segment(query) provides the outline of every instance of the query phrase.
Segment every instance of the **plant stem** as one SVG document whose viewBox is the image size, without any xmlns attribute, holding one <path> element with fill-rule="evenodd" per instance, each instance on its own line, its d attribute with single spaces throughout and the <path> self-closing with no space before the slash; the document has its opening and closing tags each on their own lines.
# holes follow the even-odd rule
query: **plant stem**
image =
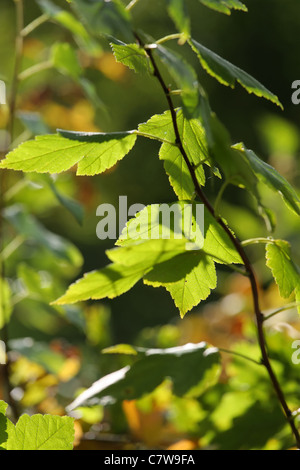
<svg viewBox="0 0 300 470">
<path fill-rule="evenodd" d="M 272 239 L 274 238 L 269 238 L 259 237 L 257 238 L 255 238 L 242 241 L 241 244 L 244 247 L 256 244 L 264 244 L 275 243 L 276 245 L 276 240 Z"/>
<path fill-rule="evenodd" d="M 130 11 L 138 2 L 140 0 L 131 0 L 131 2 L 126 6 L 126 10 Z"/>
<path fill-rule="evenodd" d="M 170 40 L 172 40 L 179 39 L 183 37 L 183 34 L 181 33 L 177 33 L 175 34 L 171 34 L 164 37 L 160 39 L 155 42 L 157 44 L 162 44 Z"/>
<path fill-rule="evenodd" d="M 138 41 L 148 55 L 153 67 L 154 75 L 159 82 L 167 100 L 172 119 L 173 127 L 175 135 L 175 141 L 188 168 L 190 174 L 193 181 L 196 193 L 207 209 L 226 233 L 234 245 L 242 260 L 249 277 L 251 288 L 257 327 L 258 341 L 262 356 L 262 363 L 265 367 L 267 371 L 273 387 L 274 391 L 277 396 L 296 441 L 297 446 L 300 450 L 300 435 L 293 419 L 293 415 L 287 404 L 284 394 L 272 367 L 268 354 L 263 325 L 264 318 L 260 309 L 258 287 L 253 267 L 243 247 L 240 242 L 232 232 L 220 216 L 216 215 L 213 207 L 202 190 L 197 178 L 195 170 L 189 159 L 184 147 L 180 134 L 176 116 L 176 110 L 173 104 L 168 87 L 166 85 L 154 58 L 152 49 L 146 48 L 140 38 L 136 35 Z"/>
<path fill-rule="evenodd" d="M 45 13 L 40 16 L 27 25 L 26 27 L 22 29 L 21 33 L 22 37 L 26 37 L 38 27 L 50 19 L 50 17 L 49 15 Z"/>
<path fill-rule="evenodd" d="M 6 147 L 0 159 L 3 158 L 9 149 L 10 144 L 13 140 L 16 105 L 19 81 L 18 76 L 22 61 L 23 43 L 22 31 L 24 26 L 24 22 L 23 18 L 24 14 L 23 5 L 23 0 L 14 0 L 16 7 L 16 27 L 17 29 L 15 47 L 15 62 L 12 80 L 12 84 L 9 103 L 9 120 L 7 128 L 8 135 Z M 9 338 L 7 324 L 5 323 L 0 333 L 0 335 L 6 345 L 7 359 L 6 363 L 2 369 L 2 374 L 6 400 L 10 407 L 13 421 L 16 421 L 19 415 L 18 408 L 11 394 L 12 388 L 10 381 L 10 364 L 8 344 Z M 6 171 L 2 170 L 0 173 L 0 252 L 3 251 L 4 226 L 3 213 L 5 206 L 5 202 L 4 198 L 6 178 Z M 1 256 L 0 261 L 0 275 L 1 279 L 5 280 L 5 266 L 4 261 Z M 2 290 L 0 293 L 0 303 L 4 302 L 4 294 Z M 0 310 L 4 311 L 4 306 L 2 303 Z M 1 286 L 3 286 L 3 282 L 1 282 Z"/>
<path fill-rule="evenodd" d="M 218 350 L 224 353 L 233 355 L 241 358 L 251 362 L 257 365 L 261 366 L 263 365 L 262 362 L 260 362 L 243 354 L 230 350 L 229 350 L 222 348 L 218 348 Z"/>
<path fill-rule="evenodd" d="M 264 315 L 263 321 L 265 322 L 273 317 L 278 314 L 285 311 L 296 308 L 296 307 L 300 306 L 300 302 L 293 302 L 277 309 L 271 313 L 267 315 Z"/>
<path fill-rule="evenodd" d="M 32 66 L 28 68 L 19 74 L 18 79 L 20 81 L 22 81 L 34 75 L 35 74 L 45 70 L 47 70 L 53 67 L 53 64 L 51 60 L 47 60 L 47 61 L 42 62 Z"/>
</svg>

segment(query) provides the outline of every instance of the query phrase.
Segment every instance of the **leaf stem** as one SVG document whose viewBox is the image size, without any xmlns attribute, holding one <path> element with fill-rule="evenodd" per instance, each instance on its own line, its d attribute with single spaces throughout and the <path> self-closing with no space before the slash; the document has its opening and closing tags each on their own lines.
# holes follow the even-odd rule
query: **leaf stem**
<svg viewBox="0 0 300 470">
<path fill-rule="evenodd" d="M 255 244 L 262 244 L 275 243 L 276 245 L 276 240 L 272 239 L 274 238 L 269 238 L 260 237 L 256 238 L 255 238 L 242 241 L 241 244 L 244 247 L 249 246 Z"/>
<path fill-rule="evenodd" d="M 131 0 L 131 2 L 126 6 L 126 10 L 129 11 L 137 4 L 139 0 Z"/>
<path fill-rule="evenodd" d="M 300 450 L 300 434 L 292 418 L 292 412 L 289 408 L 280 384 L 275 374 L 268 354 L 263 325 L 263 315 L 260 309 L 258 287 L 253 267 L 242 245 L 220 216 L 216 215 L 213 207 L 202 190 L 197 178 L 195 170 L 188 157 L 181 138 L 177 121 L 176 110 L 173 104 L 167 85 L 166 85 L 154 58 L 152 49 L 147 48 L 136 33 L 137 40 L 147 53 L 153 67 L 154 75 L 159 82 L 166 98 L 168 104 L 172 119 L 175 136 L 175 142 L 179 148 L 193 181 L 196 193 L 211 214 L 226 233 L 232 242 L 242 259 L 250 281 L 257 328 L 258 341 L 262 356 L 262 363 L 265 367 L 267 371 L 275 393 L 280 403 L 291 429 L 292 433 L 295 438 L 298 447 Z"/>
<path fill-rule="evenodd" d="M 151 139 L 174 146 L 176 146 L 177 145 L 173 142 L 169 141 L 166 139 L 161 138 L 154 135 L 138 131 L 137 129 L 135 132 L 134 130 L 134 134 L 136 134 L 136 135 Z"/>
<path fill-rule="evenodd" d="M 34 75 L 35 74 L 45 70 L 49 69 L 53 67 L 53 64 L 51 60 L 47 60 L 47 61 L 42 62 L 32 66 L 27 69 L 23 71 L 19 74 L 18 79 L 20 81 L 22 81 Z"/>
<path fill-rule="evenodd" d="M 175 34 L 171 34 L 164 37 L 160 39 L 155 42 L 157 44 L 162 44 L 170 40 L 181 39 L 184 35 L 181 33 L 177 33 Z"/>
<path fill-rule="evenodd" d="M 300 306 L 300 302 L 293 302 L 277 309 L 271 313 L 267 315 L 264 315 L 263 321 L 265 322 L 266 321 L 270 319 L 276 315 L 282 312 L 293 309 L 299 306 Z"/>
<path fill-rule="evenodd" d="M 23 243 L 25 240 L 24 236 L 20 235 L 18 235 L 6 246 L 0 254 L 0 260 L 1 262 L 5 262 Z"/>
<path fill-rule="evenodd" d="M 31 33 L 38 27 L 49 20 L 50 18 L 50 16 L 46 13 L 42 14 L 42 15 L 35 19 L 25 27 L 22 29 L 21 33 L 22 37 L 26 37 L 27 36 Z"/>
<path fill-rule="evenodd" d="M 241 358 L 251 362 L 257 365 L 261 366 L 263 365 L 262 362 L 260 362 L 250 357 L 240 353 L 230 350 L 229 350 L 222 348 L 218 348 L 218 350 L 224 353 L 233 355 Z"/>
</svg>

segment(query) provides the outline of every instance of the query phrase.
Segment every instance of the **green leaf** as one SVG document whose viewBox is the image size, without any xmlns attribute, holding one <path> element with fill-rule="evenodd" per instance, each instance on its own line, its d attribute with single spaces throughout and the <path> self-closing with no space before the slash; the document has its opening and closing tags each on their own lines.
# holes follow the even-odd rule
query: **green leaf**
<svg viewBox="0 0 300 470">
<path fill-rule="evenodd" d="M 116 61 L 128 67 L 133 70 L 137 73 L 152 73 L 152 67 L 148 57 L 144 49 L 136 44 L 112 43 L 111 45 Z"/>
<path fill-rule="evenodd" d="M 183 33 L 185 40 L 190 36 L 190 31 L 191 27 L 190 25 L 190 21 L 185 0 L 167 0 L 167 7 L 169 15 L 170 16 L 179 32 Z M 181 43 L 184 41 L 180 41 Z"/>
<path fill-rule="evenodd" d="M 185 249 L 187 244 L 182 240 L 152 240 L 147 243 L 141 243 L 138 247 L 132 242 L 151 237 L 151 229 L 155 234 L 159 227 L 164 229 L 159 233 L 170 239 L 172 231 L 159 218 L 160 205 L 152 205 L 146 207 L 127 223 L 117 243 L 128 251 L 115 251 L 116 256 L 111 257 L 114 251 L 108 253 L 112 260 L 121 263 L 128 264 L 140 261 L 147 262 L 148 267 L 152 266 L 144 276 L 144 283 L 156 287 L 163 286 L 169 291 L 182 317 L 202 300 L 206 299 L 216 286 L 216 274 L 214 262 L 223 264 L 238 263 L 243 262 L 228 236 L 206 209 L 204 211 L 204 227 L 197 228 L 205 233 L 195 233 L 196 220 L 193 215 L 193 229 L 195 238 L 190 238 L 198 249 L 189 251 Z M 172 250 L 161 254 L 152 248 L 150 253 L 150 245 L 156 242 L 167 242 L 171 249 L 174 241 L 178 242 L 178 252 Z M 183 210 L 185 206 L 183 202 L 179 204 Z M 161 249 L 161 245 L 157 244 L 157 248 Z"/>
<path fill-rule="evenodd" d="M 241 2 L 238 0 L 200 0 L 201 3 L 206 6 L 212 9 L 225 14 L 230 15 L 231 13 L 231 9 L 241 10 L 247 12 L 248 10 L 246 6 Z"/>
<path fill-rule="evenodd" d="M 155 265 L 163 262 L 186 251 L 187 239 L 182 237 L 181 239 L 155 239 L 143 241 L 140 241 L 106 251 L 108 258 L 115 263 L 125 266 L 130 266 L 143 265 L 145 271 Z"/>
<path fill-rule="evenodd" d="M 203 167 L 204 163 L 210 167 L 211 161 L 207 147 L 204 129 L 199 120 L 195 119 L 187 119 L 180 108 L 176 112 L 176 118 L 179 131 L 189 160 L 196 168 L 196 174 L 200 185 L 205 185 L 205 175 Z M 195 187 L 186 163 L 178 147 L 164 142 L 160 150 L 159 155 L 160 159 L 164 160 L 164 167 L 175 193 L 180 200 L 191 200 L 194 195 Z M 168 110 L 162 115 L 154 115 L 145 124 L 140 124 L 138 130 L 149 135 L 172 142 L 176 141 L 171 114 Z"/>
<path fill-rule="evenodd" d="M 186 253 L 161 265 L 156 266 L 144 279 L 145 284 L 151 285 L 154 287 L 164 286 L 170 292 L 175 304 L 179 310 L 182 317 L 195 306 L 199 304 L 201 300 L 205 300 L 210 294 L 211 290 L 216 287 L 217 280 L 215 266 L 212 258 L 201 252 L 196 252 Z M 174 278 L 174 269 L 178 270 L 178 274 L 175 270 L 175 281 Z M 189 264 L 194 265 L 191 270 Z M 182 278 L 183 270 L 185 272 Z"/>
<path fill-rule="evenodd" d="M 272 243 L 268 243 L 266 246 L 266 264 L 271 270 L 274 278 L 279 288 L 280 295 L 284 298 L 289 298 L 295 292 L 297 302 L 300 302 L 300 271 L 298 266 L 293 262 L 289 243 L 281 240 L 276 240 Z M 297 308 L 300 314 L 300 307 Z"/>
<path fill-rule="evenodd" d="M 215 220 L 208 212 L 204 214 L 204 225 L 202 214 L 198 209 L 203 208 L 202 204 L 187 204 L 179 202 L 174 205 L 170 204 L 147 206 L 127 223 L 117 243 L 120 247 L 106 251 L 107 255 L 114 263 L 101 270 L 87 274 L 69 288 L 66 294 L 55 302 L 59 305 L 91 299 L 113 298 L 131 289 L 140 279 L 144 278 L 144 282 L 155 287 L 164 286 L 171 294 L 182 316 L 189 310 L 207 297 L 212 289 L 216 287 L 216 275 L 214 262 L 229 264 L 242 262 L 227 234 L 218 225 Z"/>
<path fill-rule="evenodd" d="M 220 360 L 219 351 L 215 348 L 208 348 L 204 342 L 197 344 L 187 344 L 183 346 L 167 349 L 156 349 L 142 350 L 142 348 L 138 348 L 144 355 L 136 357 L 139 359 L 130 367 L 126 367 L 104 377 L 95 383 L 78 397 L 68 408 L 68 412 L 87 402 L 93 397 L 113 401 L 130 400 L 140 398 L 145 394 L 151 392 L 162 383 L 164 379 L 168 378 L 172 381 L 174 394 L 180 396 L 198 396 L 215 381 L 219 374 L 220 370 L 219 364 Z"/>
<path fill-rule="evenodd" d="M 73 418 L 50 415 L 32 415 L 34 416 L 22 415 L 15 426 L 11 426 L 8 433 L 8 437 L 6 445 L 6 450 L 73 450 L 74 432 L 74 422 Z"/>
<path fill-rule="evenodd" d="M 69 43 L 57 43 L 52 46 L 51 51 L 51 59 L 55 68 L 56 68 L 62 73 L 73 78 L 74 79 L 78 79 L 82 73 L 82 71 L 77 55 L 75 51 Z"/>
<path fill-rule="evenodd" d="M 109 134 L 101 133 L 81 133 L 66 131 L 59 131 L 59 134 L 53 135 L 37 136 L 34 141 L 27 141 L 11 152 L 7 155 L 5 160 L 1 161 L 0 168 L 4 168 L 16 170 L 20 170 L 24 172 L 52 173 L 59 173 L 67 170 L 78 163 L 77 175 L 93 175 L 101 173 L 115 165 L 120 160 L 131 150 L 134 145 L 136 140 L 136 136 L 132 131 L 121 133 L 113 133 Z"/>
<path fill-rule="evenodd" d="M 133 266 L 125 267 L 121 265 L 111 264 L 101 270 L 88 273 L 81 279 L 71 285 L 65 295 L 58 299 L 54 304 L 58 305 L 71 304 L 89 299 L 98 300 L 107 297 L 111 299 L 124 293 L 131 289 L 144 275 L 144 266 Z"/>
<path fill-rule="evenodd" d="M 248 161 L 250 165 L 252 170 L 260 181 L 264 183 L 274 191 L 280 194 L 286 204 L 292 211 L 298 215 L 300 215 L 300 200 L 296 192 L 286 179 L 279 174 L 273 167 L 262 160 L 251 150 L 246 149 L 242 143 L 233 146 L 234 149 L 238 150 L 240 154 L 244 159 Z"/>
<path fill-rule="evenodd" d="M 261 173 L 255 167 L 259 164 L 251 166 L 251 161 L 245 153 L 238 152 L 237 148 L 240 148 L 240 145 L 234 146 L 231 145 L 230 137 L 228 131 L 218 119 L 215 114 L 211 112 L 207 99 L 203 97 L 202 108 L 202 117 L 209 149 L 212 157 L 225 176 L 226 182 L 243 188 L 247 188 L 249 192 L 256 200 L 259 211 L 266 221 L 268 229 L 272 230 L 274 223 L 274 217 L 270 210 L 264 207 L 261 201 L 261 197 L 258 190 L 259 179 L 263 180 Z"/>
<path fill-rule="evenodd" d="M 190 64 L 186 63 L 182 57 L 182 56 L 158 44 L 149 45 L 153 48 L 156 53 L 164 64 L 178 87 L 181 91 L 181 97 L 183 104 L 184 111 L 187 116 L 192 116 L 197 108 L 199 103 L 198 84 L 197 76 L 195 71 Z"/>
<path fill-rule="evenodd" d="M 124 41 L 127 43 L 133 43 L 135 39 L 133 35 L 130 20 L 130 15 L 120 0 L 96 0 L 73 0 L 71 5 L 78 15 L 82 22 L 91 33 L 97 36 L 111 36 Z"/>
<path fill-rule="evenodd" d="M 213 258 L 216 263 L 225 264 L 242 263 L 242 260 L 228 235 L 216 221 L 215 219 L 205 207 L 204 218 L 204 242 L 203 251 L 208 255 Z M 222 220 L 226 223 L 224 219 Z"/>
<path fill-rule="evenodd" d="M 202 232 L 203 218 L 203 204 L 187 203 L 183 201 L 179 201 L 175 203 L 165 204 L 157 204 L 149 205 L 135 215 L 126 225 L 115 245 L 121 246 L 136 247 L 138 242 L 149 240 L 153 244 L 157 241 L 157 245 L 153 250 L 168 250 L 168 249 L 180 251 L 199 249 L 203 246 L 204 241 Z"/>
<path fill-rule="evenodd" d="M 269 100 L 283 109 L 283 108 L 276 95 L 272 93 L 258 81 L 245 72 L 194 40 L 190 40 L 189 42 L 192 48 L 197 55 L 203 68 L 212 76 L 218 80 L 222 84 L 234 88 L 236 81 L 250 93 L 254 93 L 257 97 L 263 97 L 268 100 Z"/>
</svg>

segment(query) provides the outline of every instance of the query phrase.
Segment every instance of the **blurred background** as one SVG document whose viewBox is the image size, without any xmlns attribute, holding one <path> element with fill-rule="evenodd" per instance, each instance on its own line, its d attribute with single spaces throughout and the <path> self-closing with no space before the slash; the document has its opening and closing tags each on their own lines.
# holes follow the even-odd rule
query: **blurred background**
<svg viewBox="0 0 300 470">
<path fill-rule="evenodd" d="M 25 409 L 36 408 L 40 411 L 56 411 L 69 402 L 75 392 L 121 364 L 123 359 L 100 356 L 100 349 L 118 343 L 128 343 L 149 347 L 167 347 L 204 340 L 225 349 L 246 340 L 255 341 L 251 312 L 251 297 L 247 279 L 224 268 L 220 269 L 217 290 L 182 321 L 168 293 L 163 288 L 155 289 L 139 284 L 119 298 L 69 308 L 62 311 L 49 306 L 50 302 L 65 292 L 67 286 L 84 273 L 107 265 L 105 250 L 113 246 L 113 240 L 101 241 L 96 238 L 96 208 L 103 203 L 111 203 L 118 207 L 118 196 L 127 195 L 129 205 L 135 203 L 150 204 L 176 201 L 158 154 L 159 146 L 157 142 L 140 139 L 126 158 L 104 174 L 93 177 L 75 177 L 71 171 L 55 178 L 56 190 L 81 204 L 85 212 L 81 225 L 59 200 L 49 184 L 38 176 L 28 174 L 25 185 L 20 174 L 7 173 L 6 246 L 21 229 L 25 238 L 10 255 L 6 265 L 13 302 L 9 332 L 11 347 L 17 356 L 13 371 L 16 398 Z M 186 1 L 192 20 L 192 34 L 195 39 L 252 75 L 278 96 L 284 107 L 283 111 L 266 101 L 249 94 L 238 85 L 234 90 L 223 86 L 205 74 L 186 45 L 186 57 L 196 68 L 201 82 L 208 93 L 212 108 L 230 131 L 233 143 L 242 141 L 277 169 L 296 189 L 300 188 L 299 162 L 300 158 L 300 106 L 291 104 L 292 82 L 300 78 L 299 45 L 300 3 L 295 0 L 247 0 L 248 13 L 234 12 L 229 17 L 209 10 L 195 0 Z M 81 131 L 117 131 L 135 129 L 138 124 L 167 109 L 167 105 L 154 79 L 136 74 L 115 61 L 107 40 L 78 38 L 56 21 L 48 21 L 25 38 L 22 71 L 48 62 L 56 43 L 70 44 L 76 53 L 81 72 L 70 73 L 57 58 L 57 67 L 44 67 L 21 80 L 17 102 L 18 111 L 14 139 L 14 146 L 35 134 L 54 132 L 58 128 Z M 241 239 L 269 235 L 262 220 L 258 217 L 251 195 L 231 186 L 226 192 L 222 206 L 223 214 Z M 137 412 L 130 403 L 123 405 L 123 418 L 112 420 L 118 431 L 129 427 L 136 438 L 151 446 L 156 427 L 162 433 L 164 419 L 159 411 L 168 407 L 158 392 L 155 412 L 145 400 Z M 9 93 L 14 64 L 15 36 L 15 6 L 13 0 L 0 0 L 0 79 L 5 80 Z M 174 27 L 166 13 L 164 0 L 143 0 L 132 10 L 135 24 L 156 39 L 174 32 Z M 216 406 L 221 389 L 206 399 L 206 404 L 173 402 L 173 425 L 178 435 L 188 433 L 198 437 L 204 411 Z M 264 200 L 276 213 L 277 225 L 273 236 L 291 241 L 295 260 L 299 261 L 299 220 L 286 209 L 281 199 L 264 189 Z M 260 283 L 263 309 L 267 311 L 285 304 L 264 265 L 264 247 L 249 248 Z M 287 352 L 283 375 L 288 369 L 291 338 L 300 336 L 300 324 L 293 309 L 279 318 L 283 333 L 278 333 L 278 318 L 273 333 L 274 352 L 286 344 Z M 218 444 L 226 448 L 239 445 L 230 434 L 235 397 L 227 396 L 222 426 L 227 433 Z M 25 24 L 29 24 L 43 12 L 35 0 L 24 0 Z M 246 397 L 240 408 L 260 416 L 261 408 Z M 210 176 L 206 189 L 209 198 L 214 201 L 219 184 Z M 49 244 L 50 232 L 58 236 L 61 244 L 54 254 Z M 5 129 L 8 117 L 7 107 L 0 106 L 0 128 Z M 253 446 L 269 446 L 266 436 L 259 442 L 251 442 Z M 86 417 L 87 422 L 99 419 L 102 412 L 97 408 L 95 417 Z M 30 226 L 25 231 L 23 214 L 27 214 Z M 56 0 L 55 5 L 66 8 L 66 1 Z M 143 436 L 144 420 L 149 435 Z M 86 421 L 77 432 L 85 431 Z M 175 42 L 169 47 L 178 48 Z"/>
</svg>

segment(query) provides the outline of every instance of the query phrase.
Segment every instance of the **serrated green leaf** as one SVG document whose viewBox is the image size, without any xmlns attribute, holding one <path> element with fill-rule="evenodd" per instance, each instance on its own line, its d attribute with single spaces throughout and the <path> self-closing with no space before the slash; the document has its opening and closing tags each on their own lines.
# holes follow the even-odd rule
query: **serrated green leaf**
<svg viewBox="0 0 300 470">
<path fill-rule="evenodd" d="M 8 433 L 8 437 L 6 445 L 6 450 L 73 450 L 74 432 L 74 422 L 73 418 L 50 415 L 32 415 L 34 416 L 22 415 L 15 426 L 11 426 Z"/>
<path fill-rule="evenodd" d="M 169 15 L 170 16 L 179 32 L 183 33 L 185 39 L 190 36 L 190 27 L 191 29 L 190 21 L 185 0 L 167 0 L 167 7 Z"/>
<path fill-rule="evenodd" d="M 7 403 L 6 403 L 2 400 L 0 400 L 0 414 L 4 414 L 6 413 L 7 405 L 8 407 Z"/>
<path fill-rule="evenodd" d="M 254 93 L 257 97 L 263 97 L 272 102 L 283 109 L 282 105 L 279 101 L 277 96 L 272 93 L 263 85 L 244 71 L 232 64 L 215 53 L 194 40 L 189 41 L 192 48 L 197 55 L 203 68 L 212 76 L 218 80 L 222 84 L 234 88 L 236 81 L 250 93 Z"/>
<path fill-rule="evenodd" d="M 149 239 L 155 234 L 159 233 L 162 238 L 166 238 L 168 242 L 175 241 L 181 243 L 184 250 L 184 240 L 169 240 L 174 237 L 174 233 L 183 236 L 185 231 L 180 227 L 175 227 L 169 224 L 169 218 L 174 206 L 179 208 L 182 214 L 190 205 L 192 208 L 192 227 L 193 231 L 188 238 L 188 231 L 186 229 L 185 238 L 196 243 L 196 248 L 201 248 L 205 253 L 213 258 L 215 262 L 223 264 L 238 263 L 242 263 L 241 259 L 229 237 L 206 208 L 201 204 L 195 202 L 191 205 L 181 201 L 181 202 L 167 205 L 169 209 L 165 214 L 165 220 L 161 215 L 163 205 L 156 204 L 148 206 L 136 214 L 134 218 L 130 219 L 116 243 L 116 245 L 123 246 L 134 247 L 133 242 Z M 204 210 L 203 221 L 196 213 L 197 205 Z"/>
<path fill-rule="evenodd" d="M 152 73 L 152 67 L 148 57 L 144 49 L 136 44 L 112 43 L 111 44 L 116 61 L 128 67 L 138 73 Z"/>
<path fill-rule="evenodd" d="M 179 347 L 167 349 L 155 349 L 145 350 L 142 356 L 130 367 L 126 367 L 104 377 L 95 383 L 78 397 L 68 408 L 70 411 L 87 402 L 92 398 L 95 397 L 121 401 L 125 399 L 130 400 L 139 398 L 145 394 L 153 391 L 167 377 L 172 381 L 174 394 L 181 396 L 197 396 L 200 394 L 216 380 L 220 372 L 219 362 L 220 363 L 219 351 L 215 348 L 208 348 L 204 342 L 197 344 L 188 344 Z"/>
<path fill-rule="evenodd" d="M 58 305 L 71 304 L 89 299 L 98 300 L 107 297 L 111 299 L 124 293 L 131 289 L 143 276 L 145 272 L 144 266 L 133 266 L 125 267 L 121 265 L 111 264 L 101 270 L 88 273 L 81 279 L 71 285 L 65 295 L 58 299 L 54 304 Z"/>
<path fill-rule="evenodd" d="M 259 184 L 258 172 L 256 173 L 252 167 L 249 158 L 246 157 L 246 154 L 242 155 L 238 153 L 236 147 L 231 145 L 230 137 L 228 132 L 224 125 L 219 121 L 215 114 L 211 112 L 207 99 L 203 97 L 202 110 L 202 117 L 209 149 L 212 157 L 224 175 L 227 183 L 233 184 L 242 188 L 246 188 L 249 192 L 256 200 L 259 212 L 267 222 L 268 229 L 271 230 L 274 225 L 274 216 L 268 208 L 265 208 L 261 201 L 261 197 L 258 190 L 258 182 Z"/>
<path fill-rule="evenodd" d="M 223 264 L 242 263 L 241 259 L 230 239 L 208 211 L 204 209 L 204 226 L 200 229 L 204 232 L 196 236 L 198 250 L 186 251 L 184 242 L 178 247 L 181 252 L 169 251 L 158 257 L 156 252 L 149 253 L 150 245 L 143 243 L 139 246 L 141 253 L 137 251 L 133 241 L 151 237 L 151 231 L 161 224 L 159 213 L 159 205 L 152 205 L 145 208 L 127 223 L 117 243 L 127 249 L 124 253 L 116 250 L 117 258 L 113 257 L 113 261 L 126 264 L 140 260 L 148 261 L 148 267 L 152 266 L 144 276 L 144 283 L 155 287 L 164 286 L 170 293 L 182 316 L 209 296 L 211 290 L 216 287 L 216 274 L 214 262 Z M 164 236 L 170 235 L 169 228 L 165 227 Z M 156 220 L 156 224 L 149 226 L 149 219 L 153 221 Z M 171 248 L 170 242 L 177 242 L 181 240 L 166 240 Z M 149 213 L 158 215 L 150 219 Z M 205 239 L 203 244 L 201 241 L 201 237 Z M 159 240 L 151 240 L 151 244 Z M 153 263 L 155 258 L 159 263 Z M 181 203 L 183 209 L 185 203 Z M 197 220 L 193 219 L 194 225 Z"/>
<path fill-rule="evenodd" d="M 156 241 L 166 243 L 166 247 L 171 245 L 178 247 L 182 252 L 186 249 L 198 249 L 202 248 L 204 240 L 202 232 L 203 228 L 203 205 L 201 204 L 179 201 L 175 203 L 165 204 L 155 204 L 147 206 L 141 211 L 136 214 L 126 225 L 116 243 L 117 246 L 135 246 L 135 242 L 150 240 L 152 243 Z M 157 247 L 164 246 L 158 244 Z"/>
<path fill-rule="evenodd" d="M 199 101 L 198 85 L 197 74 L 190 64 L 189 64 L 178 54 L 160 45 L 157 44 L 153 45 L 154 50 L 161 60 L 166 66 L 170 74 L 178 87 L 181 91 L 181 96 L 184 111 L 187 116 L 193 116 L 193 115 L 198 107 Z"/>
<path fill-rule="evenodd" d="M 247 8 L 243 3 L 238 0 L 200 0 L 201 3 L 206 6 L 212 9 L 225 14 L 230 15 L 231 13 L 231 9 L 241 10 L 247 12 Z"/>
<path fill-rule="evenodd" d="M 177 125 L 189 160 L 196 168 L 196 174 L 200 185 L 205 185 L 205 175 L 202 163 L 210 166 L 211 161 L 207 147 L 204 129 L 199 120 L 195 119 L 187 119 L 180 108 L 176 112 Z M 178 147 L 163 142 L 158 156 L 164 161 L 165 169 L 175 193 L 180 200 L 189 200 L 193 198 L 195 189 L 193 181 L 183 157 Z M 175 136 L 171 114 L 168 110 L 162 115 L 155 115 L 144 124 L 140 124 L 138 130 L 145 133 L 171 142 L 175 142 Z"/>
<path fill-rule="evenodd" d="M 133 43 L 135 39 L 131 28 L 129 12 L 125 8 L 121 1 L 117 0 L 97 0 L 96 2 L 93 0 L 73 0 L 71 6 L 76 12 L 88 31 L 97 36 L 111 36 L 129 43 Z"/>
<path fill-rule="evenodd" d="M 219 224 L 217 223 L 215 219 L 205 207 L 204 218 L 204 242 L 203 251 L 213 259 L 216 263 L 225 264 L 238 263 L 242 263 L 241 258 L 229 237 Z M 224 220 L 225 224 L 227 222 Z"/>
<path fill-rule="evenodd" d="M 61 130 L 59 134 L 53 135 L 37 136 L 34 141 L 27 141 L 11 152 L 7 155 L 5 160 L 1 161 L 0 168 L 4 168 L 28 172 L 49 173 L 53 174 L 65 171 L 78 163 L 77 175 L 94 175 L 103 172 L 113 166 L 127 154 L 131 150 L 135 143 L 136 139 L 136 135 L 130 131 L 129 132 L 108 134 L 100 133 L 81 133 L 65 131 Z"/>
<path fill-rule="evenodd" d="M 215 267 L 213 259 L 201 252 L 186 253 L 177 258 L 166 263 L 162 266 L 158 265 L 145 277 L 144 282 L 155 287 L 164 286 L 170 293 L 182 317 L 190 310 L 208 297 L 212 289 L 216 287 L 217 280 Z M 180 279 L 174 282 L 174 275 L 171 269 L 178 269 L 180 274 Z M 188 263 L 196 264 L 190 271 Z M 185 275 L 182 277 L 181 269 L 185 269 Z"/>
<path fill-rule="evenodd" d="M 272 243 L 268 243 L 266 246 L 266 264 L 271 270 L 274 278 L 279 288 L 280 295 L 284 298 L 289 298 L 294 292 L 298 303 L 300 300 L 300 271 L 298 266 L 293 262 L 289 243 L 281 240 L 277 240 Z M 300 308 L 298 305 L 298 310 L 300 314 Z"/>
<path fill-rule="evenodd" d="M 242 157 L 248 161 L 250 165 L 252 170 L 260 181 L 261 181 L 269 187 L 274 191 L 280 194 L 287 206 L 294 212 L 298 215 L 300 215 L 300 200 L 296 192 L 286 179 L 279 174 L 273 167 L 262 160 L 251 150 L 245 148 L 243 144 L 236 144 L 233 148 L 239 151 Z"/>
<path fill-rule="evenodd" d="M 82 71 L 77 55 L 75 51 L 69 43 L 57 43 L 52 46 L 51 51 L 51 59 L 54 67 L 64 74 L 73 78 L 74 79 L 78 79 L 82 73 Z"/>
<path fill-rule="evenodd" d="M 125 266 L 131 266 L 143 264 L 145 270 L 155 265 L 163 262 L 186 251 L 186 247 L 188 240 L 182 237 L 181 239 L 165 239 L 141 241 L 129 244 L 126 246 L 116 248 L 106 251 L 107 257 L 113 262 Z"/>
</svg>

